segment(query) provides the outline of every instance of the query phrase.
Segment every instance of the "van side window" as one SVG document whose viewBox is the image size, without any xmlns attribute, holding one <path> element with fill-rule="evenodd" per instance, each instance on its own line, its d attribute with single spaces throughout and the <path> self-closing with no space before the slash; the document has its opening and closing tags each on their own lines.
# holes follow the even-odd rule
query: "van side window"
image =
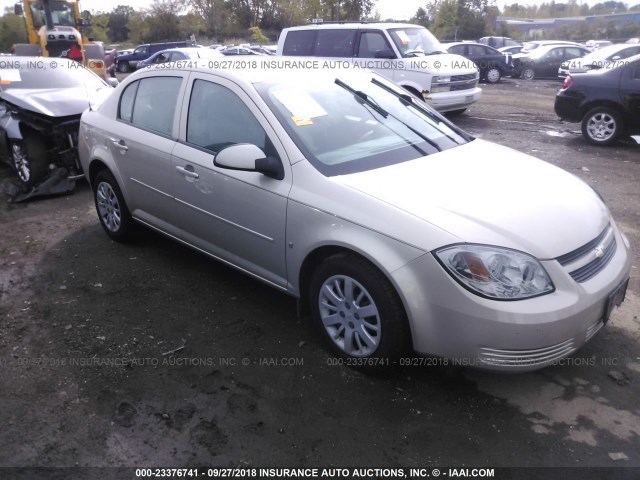
<svg viewBox="0 0 640 480">
<path fill-rule="evenodd" d="M 360 40 L 357 57 L 362 58 L 376 58 L 376 53 L 384 51 L 392 51 L 390 46 L 381 32 L 365 31 L 360 34 Z"/>
<path fill-rule="evenodd" d="M 353 57 L 354 43 L 356 30 L 346 29 L 337 29 L 333 30 L 325 29 L 320 29 L 317 33 L 316 43 L 314 55 L 321 57 Z"/>
<path fill-rule="evenodd" d="M 296 31 L 291 31 L 287 34 L 283 48 L 283 55 L 296 56 L 311 56 L 313 53 L 313 49 L 316 35 L 316 31 L 312 30 L 300 30 Z"/>
<path fill-rule="evenodd" d="M 238 96 L 226 87 L 208 81 L 196 80 L 193 85 L 189 107 L 187 129 L 187 142 L 207 149 L 216 152 L 227 146 L 240 143 L 249 143 L 257 146 L 267 153 L 271 154 L 266 133 L 258 121 L 245 104 Z"/>
<path fill-rule="evenodd" d="M 182 81 L 180 77 L 151 77 L 143 79 L 128 86 L 122 95 L 120 101 L 119 118 L 136 126 L 155 131 L 161 134 L 172 135 L 173 124 L 178 95 Z"/>
</svg>

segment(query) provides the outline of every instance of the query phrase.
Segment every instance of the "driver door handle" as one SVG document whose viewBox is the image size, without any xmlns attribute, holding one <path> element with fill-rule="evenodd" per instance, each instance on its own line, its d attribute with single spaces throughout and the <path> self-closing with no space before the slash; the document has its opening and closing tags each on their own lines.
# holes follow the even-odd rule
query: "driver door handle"
<svg viewBox="0 0 640 480">
<path fill-rule="evenodd" d="M 190 165 L 185 166 L 187 167 L 175 166 L 176 170 L 187 177 L 197 179 L 199 178 L 199 174 L 195 172 L 192 166 Z"/>
</svg>

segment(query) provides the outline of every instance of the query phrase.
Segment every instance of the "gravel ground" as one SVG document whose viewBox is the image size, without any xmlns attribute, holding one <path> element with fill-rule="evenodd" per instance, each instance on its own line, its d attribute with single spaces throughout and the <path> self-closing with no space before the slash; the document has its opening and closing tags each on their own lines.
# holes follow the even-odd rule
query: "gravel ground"
<svg viewBox="0 0 640 480">
<path fill-rule="evenodd" d="M 603 332 L 565 363 L 530 374 L 500 375 L 454 367 L 427 365 L 371 375 L 333 364 L 308 320 L 296 318 L 296 301 L 232 270 L 148 231 L 133 245 L 114 244 L 103 232 L 95 215 L 89 187 L 81 181 L 73 195 L 18 204 L 0 203 L 0 401 L 0 466 L 228 466 L 337 467 L 372 466 L 439 467 L 563 466 L 640 467 L 640 364 L 639 351 L 640 148 L 629 140 L 610 148 L 593 148 L 579 135 L 579 125 L 559 122 L 552 109 L 557 82 L 504 80 L 497 85 L 485 85 L 483 99 L 455 121 L 472 134 L 535 155 L 574 173 L 599 190 L 632 244 L 634 269 L 626 300 Z M 523 195 L 544 195 L 544 186 L 524 185 Z M 0 179 L 12 175 L 3 167 Z"/>
</svg>

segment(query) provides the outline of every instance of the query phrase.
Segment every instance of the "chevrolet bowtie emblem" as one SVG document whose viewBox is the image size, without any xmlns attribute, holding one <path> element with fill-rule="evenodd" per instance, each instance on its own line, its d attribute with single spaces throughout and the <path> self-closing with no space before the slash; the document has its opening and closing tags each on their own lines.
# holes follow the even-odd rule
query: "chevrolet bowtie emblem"
<svg viewBox="0 0 640 480">
<path fill-rule="evenodd" d="M 601 244 L 595 248 L 594 253 L 596 257 L 596 258 L 600 258 L 604 255 L 605 251 L 605 249 L 604 245 Z"/>
</svg>

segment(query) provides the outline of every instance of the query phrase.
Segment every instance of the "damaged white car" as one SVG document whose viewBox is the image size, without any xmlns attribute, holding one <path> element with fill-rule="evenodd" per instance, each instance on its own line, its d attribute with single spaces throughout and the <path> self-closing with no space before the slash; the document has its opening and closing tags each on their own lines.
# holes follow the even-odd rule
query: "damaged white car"
<svg viewBox="0 0 640 480">
<path fill-rule="evenodd" d="M 59 58 L 25 57 L 13 56 L 0 59 L 0 158 L 14 169 L 19 179 L 19 187 L 13 193 L 13 201 L 20 201 L 33 196 L 68 192 L 74 188 L 76 178 L 80 178 L 82 173 L 77 154 L 77 139 L 81 113 L 93 105 L 99 104 L 112 91 L 112 87 L 76 61 Z"/>
</svg>

